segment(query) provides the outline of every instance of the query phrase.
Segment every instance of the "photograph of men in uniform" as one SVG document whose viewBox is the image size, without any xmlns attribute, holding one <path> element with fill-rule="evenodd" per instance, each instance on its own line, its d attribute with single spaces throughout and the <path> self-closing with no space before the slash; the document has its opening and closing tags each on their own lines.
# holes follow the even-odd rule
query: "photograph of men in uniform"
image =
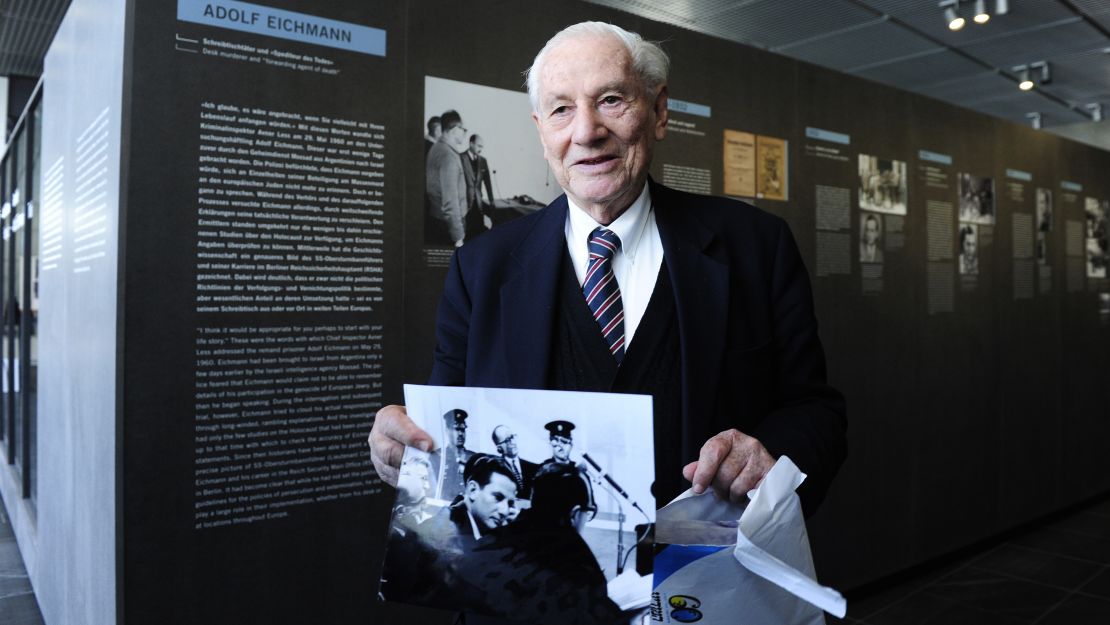
<svg viewBox="0 0 1110 625">
<path fill-rule="evenodd" d="M 542 465 L 553 464 L 574 464 L 570 457 L 573 446 L 572 432 L 575 428 L 574 424 L 564 420 L 557 420 L 546 424 L 545 427 L 549 433 L 549 439 L 552 450 L 552 456 L 543 462 Z"/>
<path fill-rule="evenodd" d="M 786 453 L 809 477 L 798 490 L 804 512 L 814 513 L 846 455 L 844 397 L 827 384 L 824 353 L 819 339 L 809 278 L 786 221 L 736 200 L 683 193 L 648 179 L 655 144 L 667 136 L 669 59 L 658 46 L 612 24 L 588 22 L 570 26 L 554 36 L 539 53 L 527 75 L 533 118 L 549 167 L 565 193 L 543 209 L 501 225 L 457 250 L 450 264 L 436 322 L 437 345 L 429 384 L 644 393 L 654 397 L 655 489 L 657 501 L 668 501 L 691 485 L 697 493 L 710 489 L 737 502 L 757 485 L 779 456 Z M 434 440 L 407 416 L 404 406 L 387 406 L 378 412 L 369 439 L 373 463 L 381 479 L 393 484 L 405 446 L 429 449 Z M 593 292 L 606 293 L 597 309 L 586 303 Z"/>
<path fill-rule="evenodd" d="M 445 431 L 453 434 L 452 443 L 444 446 L 442 456 L 442 463 L 437 498 L 449 501 L 460 494 L 464 490 L 465 483 L 463 472 L 466 463 L 474 453 L 466 448 L 466 437 L 468 412 L 460 409 L 448 410 L 443 416 Z"/>
</svg>

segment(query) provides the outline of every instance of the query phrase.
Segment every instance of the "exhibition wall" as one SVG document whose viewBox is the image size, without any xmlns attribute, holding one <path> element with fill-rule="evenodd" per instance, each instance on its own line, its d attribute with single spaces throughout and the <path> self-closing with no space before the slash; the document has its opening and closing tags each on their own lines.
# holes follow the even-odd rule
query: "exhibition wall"
<svg viewBox="0 0 1110 625">
<path fill-rule="evenodd" d="M 1051 135 L 756 49 L 580 2 L 383 2 L 74 0 L 45 63 L 43 167 L 58 179 L 63 240 L 57 269 L 41 272 L 38 522 L 24 527 L 21 544 L 47 622 L 449 622 L 447 614 L 379 604 L 376 589 L 393 496 L 374 474 L 364 439 L 381 404 L 402 402 L 401 384 L 424 381 L 431 368 L 436 303 L 453 249 L 425 208 L 425 124 L 430 116 L 457 109 L 469 134 L 481 135 L 491 176 L 493 227 L 544 205 L 562 192 L 546 168 L 521 83 L 536 51 L 561 27 L 585 19 L 609 20 L 660 42 L 672 58 L 669 131 L 651 166 L 655 180 L 691 192 L 736 196 L 789 221 L 810 272 L 832 383 L 848 397 L 849 459 L 809 529 L 820 580 L 846 591 L 968 545 L 1110 489 L 1110 388 L 1105 384 L 1110 315 L 1105 246 L 1110 154 Z M 476 219 L 466 225 L 468 239 L 486 227 Z"/>
</svg>

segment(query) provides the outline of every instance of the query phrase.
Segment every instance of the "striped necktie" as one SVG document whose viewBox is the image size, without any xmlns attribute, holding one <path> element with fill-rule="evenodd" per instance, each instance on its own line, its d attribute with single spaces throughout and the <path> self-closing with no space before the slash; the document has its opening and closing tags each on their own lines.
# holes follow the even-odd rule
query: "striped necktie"
<svg viewBox="0 0 1110 625">
<path fill-rule="evenodd" d="M 589 261 L 583 287 L 585 299 L 597 322 L 613 356 L 619 365 L 625 353 L 624 314 L 620 291 L 612 267 L 612 257 L 621 244 L 619 237 L 609 230 L 599 226 L 591 233 L 588 243 Z"/>
</svg>

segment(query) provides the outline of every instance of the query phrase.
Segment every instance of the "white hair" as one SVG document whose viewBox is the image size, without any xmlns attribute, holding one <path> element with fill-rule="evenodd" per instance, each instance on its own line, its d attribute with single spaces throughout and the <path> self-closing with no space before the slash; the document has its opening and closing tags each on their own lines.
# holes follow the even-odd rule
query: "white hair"
<svg viewBox="0 0 1110 625">
<path fill-rule="evenodd" d="M 545 45 L 536 56 L 531 67 L 525 72 L 527 90 L 533 110 L 538 112 L 539 104 L 539 77 L 547 55 L 551 50 L 565 41 L 590 37 L 613 37 L 624 45 L 632 61 L 632 67 L 643 83 L 646 95 L 651 98 L 660 86 L 666 83 L 670 64 L 668 56 L 656 43 L 644 40 L 639 34 L 628 31 L 618 26 L 604 22 L 590 21 L 571 25 L 554 35 Z"/>
</svg>

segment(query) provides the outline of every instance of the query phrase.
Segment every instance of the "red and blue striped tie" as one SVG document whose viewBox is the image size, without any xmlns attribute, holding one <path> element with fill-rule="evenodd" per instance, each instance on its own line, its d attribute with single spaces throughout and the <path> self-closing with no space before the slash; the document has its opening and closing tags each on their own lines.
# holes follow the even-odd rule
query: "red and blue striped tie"
<svg viewBox="0 0 1110 625">
<path fill-rule="evenodd" d="M 589 261 L 583 287 L 586 302 L 599 326 L 613 356 L 618 364 L 622 361 L 625 351 L 624 314 L 620 291 L 612 267 L 612 257 L 621 244 L 619 237 L 610 230 L 600 227 L 592 232 L 588 241 Z"/>
</svg>

